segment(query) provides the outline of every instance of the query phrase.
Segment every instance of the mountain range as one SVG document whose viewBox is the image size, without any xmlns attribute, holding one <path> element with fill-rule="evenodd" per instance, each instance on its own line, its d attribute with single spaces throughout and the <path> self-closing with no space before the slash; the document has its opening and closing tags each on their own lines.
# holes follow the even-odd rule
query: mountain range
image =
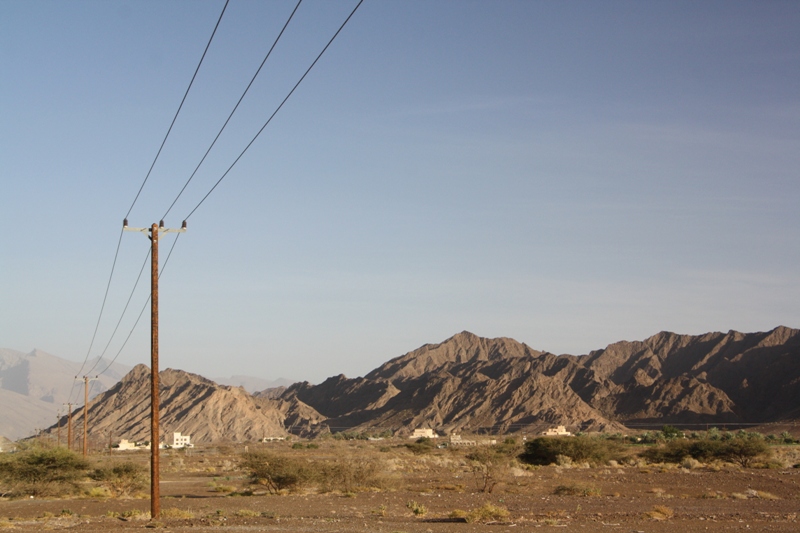
<svg viewBox="0 0 800 533">
<path fill-rule="evenodd" d="M 58 412 L 66 412 L 67 408 L 64 403 L 83 404 L 83 383 L 78 383 L 73 379 L 78 373 L 95 367 L 96 359 L 89 359 L 84 366 L 77 362 L 69 361 L 36 349 L 28 353 L 0 348 L 0 405 L 4 407 L 0 412 L 0 435 L 13 440 L 28 436 L 38 429 L 50 426 L 57 418 Z M 117 382 L 131 369 L 127 366 L 115 363 L 95 381 L 91 381 L 90 398 L 106 390 Z M 103 362 L 98 367 L 103 370 L 107 363 Z"/>
<path fill-rule="evenodd" d="M 326 432 L 348 431 L 409 433 L 417 427 L 429 427 L 442 432 L 537 433 L 548 426 L 564 424 L 574 431 L 621 431 L 644 425 L 752 425 L 794 421 L 800 418 L 800 331 L 780 326 L 766 333 L 715 332 L 696 336 L 662 332 L 642 341 L 621 341 L 582 356 L 558 355 L 538 350 L 509 338 L 487 339 L 464 331 L 438 344 L 429 344 L 385 363 L 361 378 L 334 376 L 317 385 L 304 382 L 250 394 L 242 388 L 227 386 L 176 369 L 161 372 L 162 435 L 174 430 L 193 435 L 193 441 L 244 441 L 290 433 L 311 436 Z M 90 426 L 95 433 L 131 439 L 146 439 L 148 433 L 149 371 L 140 364 L 116 385 L 90 402 Z"/>
</svg>

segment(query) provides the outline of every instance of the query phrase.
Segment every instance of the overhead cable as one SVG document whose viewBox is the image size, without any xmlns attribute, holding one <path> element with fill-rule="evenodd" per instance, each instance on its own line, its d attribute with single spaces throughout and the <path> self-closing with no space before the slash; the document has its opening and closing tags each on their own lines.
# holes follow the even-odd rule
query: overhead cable
<svg viewBox="0 0 800 533">
<path fill-rule="evenodd" d="M 149 294 L 136 320 L 123 343 L 115 355 L 102 371 L 98 372 L 101 375 L 106 373 L 114 363 L 128 342 L 144 313 L 150 300 L 151 296 Z M 163 274 L 180 236 L 179 232 L 171 247 L 163 264 L 160 269 L 158 276 L 159 281 Z"/>
<path fill-rule="evenodd" d="M 146 266 L 152 250 L 149 247 L 148 250 L 139 273 L 123 310 L 114 330 L 111 335 L 103 351 L 90 369 L 86 371 L 86 374 L 90 374 L 99 364 L 109 347 L 120 326 L 121 323 L 126 313 Z"/>
<path fill-rule="evenodd" d="M 125 217 L 129 216 L 141 193 L 156 163 L 173 127 L 201 66 L 230 0 L 226 0 L 222 10 L 190 82 L 166 134 L 154 159 Z M 90 345 L 78 374 L 81 374 L 87 362 L 96 337 L 103 314 L 115 268 L 118 256 L 122 238 L 122 230 L 121 230 L 106 288 L 100 311 Z M 70 402 L 72 397 L 72 391 L 69 396 Z"/>
<path fill-rule="evenodd" d="M 144 187 L 156 163 L 186 99 L 204 59 L 230 0 L 226 0 L 222 10 L 202 55 L 183 97 L 157 153 L 125 217 L 128 218 Z"/>
<path fill-rule="evenodd" d="M 264 124 L 238 156 L 209 191 L 183 220 L 188 220 L 191 216 L 210 195 L 238 162 L 241 158 L 260 135 L 278 112 L 290 97 L 329 47 L 363 2 L 363 0 L 359 0 L 358 4 L 354 8 L 336 32 L 291 90 Z"/>
<path fill-rule="evenodd" d="M 161 219 L 165 219 L 195 175 L 226 127 L 252 85 L 286 29 L 303 0 L 299 0 L 289 17 L 264 58 L 246 88 L 233 108 L 221 128 L 192 173 Z"/>
</svg>

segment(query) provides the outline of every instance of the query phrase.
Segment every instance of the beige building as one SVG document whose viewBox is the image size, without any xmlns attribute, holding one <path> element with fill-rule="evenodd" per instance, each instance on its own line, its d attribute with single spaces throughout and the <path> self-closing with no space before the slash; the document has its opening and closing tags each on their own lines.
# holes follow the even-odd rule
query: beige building
<svg viewBox="0 0 800 533">
<path fill-rule="evenodd" d="M 409 437 L 411 439 L 428 438 L 433 439 L 438 438 L 438 436 L 433 429 L 427 428 L 416 428 Z"/>
<path fill-rule="evenodd" d="M 565 426 L 559 425 L 560 426 L 550 428 L 543 432 L 542 432 L 541 436 L 571 436 L 572 434 L 568 431 L 567 431 Z"/>
</svg>

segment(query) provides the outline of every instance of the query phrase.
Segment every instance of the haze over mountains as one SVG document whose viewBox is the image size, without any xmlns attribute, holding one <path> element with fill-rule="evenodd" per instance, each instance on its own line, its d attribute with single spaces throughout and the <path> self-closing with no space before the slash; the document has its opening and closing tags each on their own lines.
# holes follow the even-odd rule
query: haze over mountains
<svg viewBox="0 0 800 533">
<path fill-rule="evenodd" d="M 0 407 L 0 435 L 13 439 L 17 439 L 28 436 L 38 429 L 50 426 L 55 421 L 59 411 L 66 412 L 67 408 L 61 404 L 70 401 L 69 395 L 74 383 L 73 378 L 81 369 L 81 363 L 66 360 L 36 349 L 27 354 L 9 349 L 0 348 Z M 95 396 L 109 388 L 131 369 L 130 367 L 115 363 L 96 381 L 92 383 L 91 396 Z M 80 395 L 73 394 L 72 402 L 84 403 L 82 386 Z M 97 359 L 91 359 L 86 363 L 85 371 L 93 367 Z M 105 368 L 105 364 L 100 364 L 100 369 Z"/>
<path fill-rule="evenodd" d="M 431 427 L 444 432 L 537 432 L 553 424 L 564 424 L 575 430 L 625 430 L 624 424 L 759 424 L 800 419 L 800 331 L 780 326 L 772 331 L 746 334 L 733 331 L 692 336 L 663 332 L 642 341 L 622 341 L 583 356 L 555 355 L 506 338 L 486 339 L 464 331 L 439 344 L 427 345 L 385 363 L 363 377 L 334 376 L 316 386 L 306 382 L 251 395 L 241 388 L 219 385 L 207 379 L 174 369 L 162 372 L 162 434 L 174 431 L 191 434 L 196 442 L 225 440 L 242 441 L 291 433 L 308 436 L 341 430 L 409 432 L 418 427 Z M 90 427 L 107 437 L 147 439 L 148 369 L 140 364 L 115 386 L 90 402 Z"/>
</svg>

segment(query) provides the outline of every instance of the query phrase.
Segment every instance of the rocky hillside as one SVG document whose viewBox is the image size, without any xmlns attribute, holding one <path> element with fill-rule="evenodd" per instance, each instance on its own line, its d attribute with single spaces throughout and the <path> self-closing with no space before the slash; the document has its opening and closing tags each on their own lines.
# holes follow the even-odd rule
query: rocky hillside
<svg viewBox="0 0 800 533">
<path fill-rule="evenodd" d="M 585 356 L 571 359 L 592 372 L 595 377 L 608 385 L 609 393 L 603 397 L 587 396 L 588 400 L 600 410 L 628 423 L 657 420 L 680 423 L 726 422 L 759 423 L 800 418 L 800 330 L 779 327 L 769 332 L 744 334 L 734 331 L 693 336 L 662 332 L 641 342 L 619 342 Z"/>
<path fill-rule="evenodd" d="M 168 369 L 160 372 L 160 431 L 163 442 L 169 443 L 173 432 L 191 435 L 193 441 L 202 442 L 237 441 L 256 440 L 266 436 L 280 436 L 285 434 L 283 417 L 279 410 L 253 397 L 242 388 L 219 385 L 198 375 L 176 370 Z M 150 371 L 146 365 L 137 365 L 116 385 L 90 402 L 88 414 L 90 432 L 96 441 L 100 435 L 104 440 L 150 440 Z M 77 435 L 82 427 L 82 411 L 78 410 L 73 415 L 73 423 Z M 61 421 L 62 427 L 68 422 L 65 416 Z M 48 431 L 53 432 L 52 426 Z"/>
<path fill-rule="evenodd" d="M 623 341 L 583 356 L 559 355 L 535 350 L 508 338 L 486 339 L 464 331 L 439 344 L 428 345 L 391 360 L 361 378 L 335 376 L 317 385 L 304 382 L 251 395 L 242 389 L 218 385 L 199 376 L 171 369 L 162 373 L 162 435 L 175 431 L 193 435 L 194 441 L 247 440 L 284 434 L 313 435 L 328 431 L 392 431 L 403 435 L 419 427 L 430 427 L 442 432 L 538 432 L 549 426 L 562 424 L 573 430 L 621 431 L 644 424 L 759 424 L 800 419 L 800 331 L 781 327 L 765 333 L 711 333 L 693 336 L 663 332 L 640 342 Z M 118 384 L 92 402 L 90 412 L 91 428 L 125 438 L 147 440 L 149 413 L 149 377 L 147 368 L 139 365 Z"/>
<path fill-rule="evenodd" d="M 800 331 L 780 326 L 770 332 L 745 334 L 734 331 L 693 336 L 663 332 L 640 342 L 619 342 L 584 356 L 556 355 L 535 350 L 511 339 L 484 339 L 464 331 L 439 344 L 426 346 L 385 363 L 362 378 L 333 377 L 320 384 L 296 383 L 281 395 L 282 400 L 293 400 L 316 413 L 333 432 L 344 428 L 410 430 L 423 425 L 445 431 L 533 432 L 554 424 L 564 424 L 575 430 L 618 430 L 625 424 L 759 424 L 800 418 Z"/>
</svg>

